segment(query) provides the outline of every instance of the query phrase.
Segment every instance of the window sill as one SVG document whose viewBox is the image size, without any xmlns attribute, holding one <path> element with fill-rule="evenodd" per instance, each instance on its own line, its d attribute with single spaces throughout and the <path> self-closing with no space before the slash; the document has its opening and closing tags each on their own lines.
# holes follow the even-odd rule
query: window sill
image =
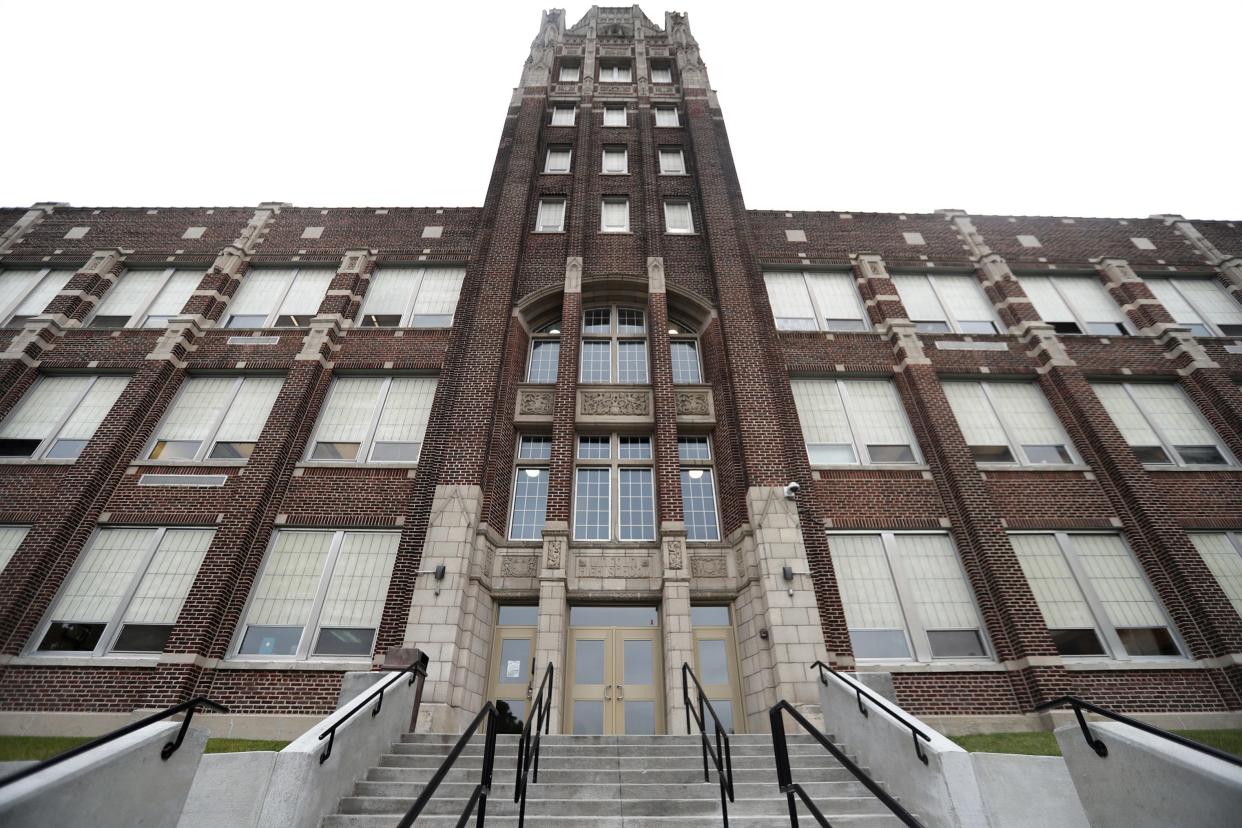
<svg viewBox="0 0 1242 828">
<path fill-rule="evenodd" d="M 907 673 L 936 672 L 1003 672 L 1007 670 L 1006 666 L 993 660 L 946 660 L 927 662 L 888 662 L 869 660 L 857 660 L 855 666 L 857 672 L 896 672 Z"/>
<path fill-rule="evenodd" d="M 631 174 L 627 172 L 612 172 L 602 171 L 600 175 L 612 178 L 621 177 L 630 177 Z"/>
<path fill-rule="evenodd" d="M 1242 470 L 1239 466 L 1231 464 L 1194 464 L 1182 465 L 1156 464 L 1142 464 L 1145 470 L 1153 472 L 1237 472 Z"/>
<path fill-rule="evenodd" d="M 536 230 L 531 232 L 534 234 L 543 235 L 563 235 L 567 232 L 564 230 L 558 230 L 554 231 L 550 230 Z"/>
<path fill-rule="evenodd" d="M 847 464 L 825 465 L 810 465 L 811 471 L 868 471 L 883 470 L 906 471 L 930 471 L 930 465 L 918 463 L 894 463 L 892 464 Z"/>
<path fill-rule="evenodd" d="M 1202 669 L 1203 665 L 1199 662 L 1179 656 L 1175 657 L 1144 657 L 1125 659 L 1093 658 L 1084 659 L 1074 658 L 1064 658 L 1064 668 L 1068 671 L 1103 671 L 1138 670 Z"/>
<path fill-rule="evenodd" d="M 633 231 L 629 230 L 619 231 L 621 230 L 600 230 L 598 235 L 617 236 L 634 235 Z"/>
<path fill-rule="evenodd" d="M 982 471 L 1067 471 L 1088 472 L 1092 470 L 1090 466 L 1079 464 L 1046 464 L 1032 465 L 997 463 L 985 463 L 977 462 L 975 466 Z"/>
<path fill-rule="evenodd" d="M 320 460 L 305 460 L 296 464 L 295 469 L 302 468 L 375 469 L 415 469 L 419 466 L 417 462 L 367 462 Z"/>
<path fill-rule="evenodd" d="M 66 466 L 76 463 L 77 458 L 70 459 L 48 458 L 43 459 L 33 458 L 23 458 L 12 457 L 8 458 L 0 458 L 0 465 L 55 465 Z"/>
<path fill-rule="evenodd" d="M 109 654 L 97 656 L 83 654 L 63 655 L 30 653 L 24 655 L 16 656 L 5 662 L 5 666 L 73 667 L 125 667 L 156 668 L 161 654 L 139 655 L 131 654 L 119 655 Z"/>
<path fill-rule="evenodd" d="M 370 656 L 350 659 L 339 658 L 331 659 L 250 659 L 236 656 L 218 661 L 214 669 L 221 670 L 306 671 L 326 672 L 357 671 L 365 665 L 368 669 L 373 663 Z"/>
<path fill-rule="evenodd" d="M 664 177 L 688 177 L 689 174 L 687 172 L 675 173 L 661 172 L 657 175 Z"/>
<path fill-rule="evenodd" d="M 131 467 L 152 467 L 156 468 L 181 467 L 198 467 L 209 468 L 213 467 L 234 468 L 241 468 L 246 466 L 248 461 L 244 459 L 204 459 L 200 460 L 186 459 L 152 459 L 148 458 L 130 463 Z"/>
<path fill-rule="evenodd" d="M 571 175 L 573 170 L 559 171 L 548 171 L 546 170 L 541 174 L 546 175 Z"/>
</svg>

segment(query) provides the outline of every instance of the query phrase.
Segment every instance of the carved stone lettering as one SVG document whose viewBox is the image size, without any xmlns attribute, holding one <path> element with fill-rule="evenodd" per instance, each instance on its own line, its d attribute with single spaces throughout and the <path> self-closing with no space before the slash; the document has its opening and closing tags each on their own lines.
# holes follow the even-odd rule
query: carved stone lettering
<svg viewBox="0 0 1242 828">
<path fill-rule="evenodd" d="M 593 556 L 578 558 L 578 574 L 582 577 L 625 578 L 640 578 L 649 577 L 652 572 L 652 563 L 650 557 L 616 556 L 597 557 Z"/>
</svg>

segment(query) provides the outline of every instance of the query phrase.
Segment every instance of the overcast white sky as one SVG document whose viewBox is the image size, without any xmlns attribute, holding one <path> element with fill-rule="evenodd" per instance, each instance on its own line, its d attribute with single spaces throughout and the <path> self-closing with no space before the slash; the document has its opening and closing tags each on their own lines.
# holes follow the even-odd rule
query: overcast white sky
<svg viewBox="0 0 1242 828">
<path fill-rule="evenodd" d="M 913 212 L 949 207 L 980 213 L 1135 216 L 1171 211 L 1198 218 L 1242 218 L 1237 36 L 1242 29 L 1242 1 L 1104 2 L 1097 0 L 898 2 L 676 1 L 687 12 L 722 104 L 747 202 L 751 208 Z M 540 22 L 541 2 L 447 2 L 201 0 L 190 2 L 0 0 L 5 76 L 0 156 L 0 205 L 19 206 L 50 199 L 80 206 L 233 206 L 273 200 L 304 206 L 458 206 L 482 204 L 507 103 Z M 661 26 L 666 5 L 648 2 L 642 8 Z M 571 26 L 589 6 L 566 7 Z"/>
</svg>

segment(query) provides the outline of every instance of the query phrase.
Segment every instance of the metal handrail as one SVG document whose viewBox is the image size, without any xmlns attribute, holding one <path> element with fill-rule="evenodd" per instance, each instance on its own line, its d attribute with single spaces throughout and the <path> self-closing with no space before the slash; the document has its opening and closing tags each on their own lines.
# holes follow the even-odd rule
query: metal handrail
<svg viewBox="0 0 1242 828">
<path fill-rule="evenodd" d="M 820 667 L 820 682 L 827 687 L 828 683 L 827 677 L 829 673 L 855 692 L 857 705 L 860 713 L 865 717 L 869 717 L 869 710 L 861 703 L 864 696 L 891 717 L 909 729 L 911 733 L 917 758 L 925 765 L 929 762 L 920 740 L 930 743 L 930 737 L 899 711 L 894 709 L 875 695 L 864 689 L 859 682 L 849 680 L 830 666 L 818 660 L 809 665 L 813 667 Z"/>
<path fill-rule="evenodd" d="M 527 777 L 533 763 L 533 782 L 537 784 L 541 736 L 547 733 L 550 727 L 551 719 L 550 713 L 554 680 L 554 665 L 549 662 L 529 712 L 519 741 L 514 794 L 514 801 L 519 804 L 519 828 L 523 828 L 526 802 Z M 535 723 L 532 747 L 532 721 Z"/>
<path fill-rule="evenodd" d="M 109 733 L 31 766 L 25 768 L 0 780 L 0 787 L 10 784 L 35 774 L 47 768 L 87 752 L 95 748 L 141 729 L 151 724 L 178 714 L 184 711 L 185 715 L 180 729 L 174 741 L 166 743 L 161 750 L 161 759 L 166 761 L 179 749 L 187 732 L 194 710 L 200 706 L 224 713 L 229 713 L 228 708 L 205 697 L 196 697 Z"/>
<path fill-rule="evenodd" d="M 686 725 L 688 734 L 692 717 L 699 729 L 703 754 L 704 782 L 710 782 L 708 762 L 709 755 L 716 767 L 720 788 L 723 825 L 728 826 L 728 813 L 727 802 L 734 801 L 734 788 L 730 746 L 728 735 L 697 677 L 687 663 L 683 662 L 682 670 L 683 686 L 683 700 L 686 711 Z M 714 723 L 715 747 L 713 752 L 706 731 L 704 710 L 710 713 Z M 689 681 L 693 681 L 696 689 L 697 707 L 691 704 L 689 692 Z"/>
<path fill-rule="evenodd" d="M 1093 735 L 1082 712 L 1084 710 L 1127 725 L 1237 766 L 1242 766 L 1242 758 L 1225 752 L 1107 709 L 1070 695 L 1066 695 L 1041 704 L 1033 708 L 1036 713 L 1067 704 L 1071 706 L 1087 743 L 1100 758 L 1107 757 L 1108 749 L 1104 743 Z"/>
<path fill-rule="evenodd" d="M 480 783 L 475 786 L 457 823 L 458 828 L 463 827 L 478 804 L 476 824 L 477 828 L 485 827 L 487 800 L 491 790 L 495 751 L 498 714 L 494 703 L 487 702 L 464 732 L 446 758 L 426 785 L 417 800 L 397 825 L 397 828 L 408 828 L 413 825 L 474 734 L 483 720 L 487 719 L 485 748 Z"/>
<path fill-rule="evenodd" d="M 422 689 L 427 673 L 426 669 L 430 658 L 420 650 L 416 649 L 414 660 L 385 683 L 381 684 L 356 705 L 346 714 L 337 720 L 318 736 L 318 740 L 328 739 L 327 746 L 319 758 L 319 764 L 323 763 L 331 756 L 336 730 L 374 699 L 379 698 L 371 712 L 371 716 L 376 717 L 382 708 L 384 692 L 398 681 L 403 675 L 410 674 L 409 686 L 418 680 L 419 686 L 415 694 L 415 699 L 411 719 L 410 729 L 413 730 L 421 699 Z"/>
<path fill-rule="evenodd" d="M 782 699 L 770 709 L 769 714 L 778 779 L 779 788 L 787 797 L 791 826 L 795 828 L 799 824 L 794 794 L 798 795 L 820 825 L 830 828 L 830 824 L 801 785 L 793 781 L 789 758 L 782 713 L 787 714 L 825 748 L 899 819 L 910 828 L 923 828 L 922 824 L 902 806 L 788 702 Z"/>
</svg>

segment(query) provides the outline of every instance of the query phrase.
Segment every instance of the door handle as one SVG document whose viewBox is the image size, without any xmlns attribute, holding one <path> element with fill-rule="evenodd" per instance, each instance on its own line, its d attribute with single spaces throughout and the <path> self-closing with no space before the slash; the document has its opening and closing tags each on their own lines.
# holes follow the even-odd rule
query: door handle
<svg viewBox="0 0 1242 828">
<path fill-rule="evenodd" d="M 611 691 L 612 685 L 606 685 L 604 691 L 604 700 L 611 700 Z"/>
<path fill-rule="evenodd" d="M 622 700 L 624 698 L 623 691 L 623 685 L 617 685 L 617 696 L 618 700 Z"/>
</svg>

